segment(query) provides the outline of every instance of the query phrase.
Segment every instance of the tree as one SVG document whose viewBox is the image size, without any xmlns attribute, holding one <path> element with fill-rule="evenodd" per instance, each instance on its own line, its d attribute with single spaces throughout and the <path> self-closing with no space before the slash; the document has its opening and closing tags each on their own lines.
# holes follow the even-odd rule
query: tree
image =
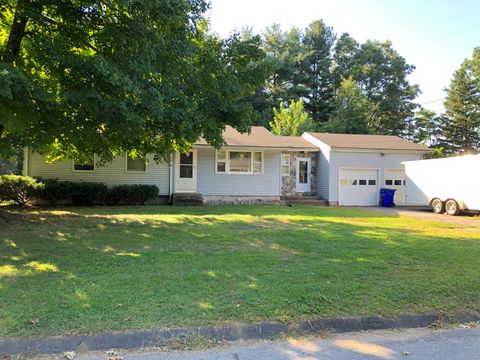
<svg viewBox="0 0 480 360">
<path fill-rule="evenodd" d="M 331 27 L 326 26 L 322 20 L 311 23 L 304 33 L 303 44 L 306 49 L 300 64 L 303 78 L 301 82 L 304 86 L 305 98 L 306 98 L 305 107 L 312 115 L 313 119 L 316 123 L 320 123 L 328 121 L 331 109 L 331 104 L 334 92 L 333 79 L 331 71 L 332 59 L 332 52 L 336 37 Z"/>
<path fill-rule="evenodd" d="M 414 65 L 407 64 L 405 59 L 394 50 L 390 41 L 382 42 L 370 40 L 363 44 L 356 43 L 348 34 L 343 34 L 336 45 L 334 58 L 335 60 L 334 77 L 337 84 L 350 76 L 358 83 L 370 102 L 379 105 L 376 113 L 373 132 L 382 134 L 407 136 L 411 119 L 417 106 L 414 101 L 419 92 L 418 86 L 410 84 L 407 78 L 415 69 Z"/>
<path fill-rule="evenodd" d="M 411 140 L 417 143 L 421 143 L 427 146 L 432 147 L 436 147 L 441 141 L 441 135 L 444 119 L 435 112 L 424 108 L 420 108 L 416 113 L 411 125 L 412 127 L 409 132 L 411 135 L 410 140 Z"/>
<path fill-rule="evenodd" d="M 315 130 L 315 125 L 309 115 L 304 109 L 303 101 L 299 100 L 299 101 L 292 100 L 290 104 L 289 108 L 285 108 L 283 103 L 280 104 L 279 111 L 275 108 L 273 109 L 274 117 L 269 125 L 273 134 L 287 136 L 293 135 L 297 136 L 306 131 L 311 131 Z"/>
<path fill-rule="evenodd" d="M 221 131 L 227 124 L 246 132 L 254 117 L 252 106 L 247 100 L 263 83 L 266 76 L 259 36 L 243 41 L 237 33 L 224 41 L 209 34 L 203 16 L 208 4 L 203 0 L 138 1 L 91 0 L 86 2 L 78 0 L 19 0 L 2 2 L 0 8 L 0 152 L 6 153 L 18 147 L 29 145 L 49 155 L 51 159 L 61 157 L 88 158 L 94 152 L 105 162 L 118 154 L 127 152 L 143 156 L 147 153 L 155 153 L 157 158 L 167 156 L 176 149 L 186 149 L 202 135 L 214 146 L 221 146 Z"/>
<path fill-rule="evenodd" d="M 349 134 L 368 134 L 373 133 L 376 126 L 373 123 L 377 105 L 369 101 L 368 97 L 365 95 L 359 85 L 351 77 L 342 81 L 339 88 L 336 93 L 333 112 L 324 129 L 330 132 Z"/>
<path fill-rule="evenodd" d="M 480 48 L 476 47 L 474 50 L 472 59 L 466 59 L 454 74 L 449 89 L 447 89 L 447 96 L 444 104 L 446 111 L 446 116 L 449 121 L 445 125 L 442 132 L 447 144 L 447 151 L 455 153 L 480 150 Z"/>
</svg>

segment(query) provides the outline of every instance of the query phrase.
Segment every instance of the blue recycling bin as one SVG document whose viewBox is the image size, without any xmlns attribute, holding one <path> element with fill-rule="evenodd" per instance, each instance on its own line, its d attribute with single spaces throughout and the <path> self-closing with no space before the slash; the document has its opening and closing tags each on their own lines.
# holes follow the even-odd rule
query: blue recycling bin
<svg viewBox="0 0 480 360">
<path fill-rule="evenodd" d="M 380 190 L 380 205 L 383 207 L 391 207 L 395 206 L 394 201 L 395 189 L 391 189 L 383 188 L 381 189 Z"/>
</svg>

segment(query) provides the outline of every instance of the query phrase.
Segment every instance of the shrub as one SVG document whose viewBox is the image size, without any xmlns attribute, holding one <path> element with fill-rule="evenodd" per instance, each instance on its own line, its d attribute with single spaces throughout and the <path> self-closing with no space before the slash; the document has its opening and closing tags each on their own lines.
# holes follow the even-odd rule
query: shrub
<svg viewBox="0 0 480 360">
<path fill-rule="evenodd" d="M 71 186 L 72 182 L 62 181 L 57 180 L 59 179 L 43 179 L 39 178 L 38 180 L 44 184 L 43 188 L 39 189 L 35 192 L 35 196 L 40 199 L 44 200 L 48 202 L 52 205 L 56 205 L 59 201 L 71 198 Z"/>
<path fill-rule="evenodd" d="M 13 175 L 2 175 L 0 178 L 0 199 L 6 201 L 12 201 L 19 205 L 24 206 L 28 204 L 32 199 L 35 195 L 36 190 L 42 188 L 44 184 L 31 177 L 27 176 Z"/>
<path fill-rule="evenodd" d="M 113 186 L 109 191 L 107 197 L 107 203 L 115 205 L 120 203 L 123 204 L 144 204 L 148 200 L 154 199 L 158 196 L 159 190 L 158 186 L 152 185 L 144 185 L 138 184 L 136 185 L 123 185 Z"/>
<path fill-rule="evenodd" d="M 104 203 L 107 195 L 108 189 L 106 185 L 102 183 L 84 182 L 75 183 L 70 181 L 69 185 L 69 189 L 71 196 L 73 204 L 84 205 L 90 205 L 98 203 Z"/>
</svg>

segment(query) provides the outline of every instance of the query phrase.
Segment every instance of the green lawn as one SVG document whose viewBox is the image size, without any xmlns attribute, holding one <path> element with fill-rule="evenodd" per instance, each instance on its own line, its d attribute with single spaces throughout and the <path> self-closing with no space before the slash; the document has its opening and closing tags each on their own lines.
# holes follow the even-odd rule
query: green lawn
<svg viewBox="0 0 480 360">
<path fill-rule="evenodd" d="M 152 328 L 167 326 L 204 325 L 243 321 L 277 320 L 289 322 L 311 317 L 380 314 L 420 313 L 435 310 L 455 311 L 461 309 L 480 310 L 480 229 L 472 227 L 460 228 L 455 225 L 395 217 L 354 209 L 300 206 L 234 206 L 191 208 L 175 208 L 164 206 L 112 207 L 10 210 L 10 222 L 0 219 L 0 336 L 22 336 L 93 332 L 105 330 Z"/>
</svg>

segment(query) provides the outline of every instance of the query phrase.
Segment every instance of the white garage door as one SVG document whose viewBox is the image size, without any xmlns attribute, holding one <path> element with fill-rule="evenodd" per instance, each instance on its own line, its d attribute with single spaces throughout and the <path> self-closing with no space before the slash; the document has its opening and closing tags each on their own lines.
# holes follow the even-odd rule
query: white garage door
<svg viewBox="0 0 480 360">
<path fill-rule="evenodd" d="M 394 204 L 401 205 L 405 204 L 405 173 L 404 169 L 385 169 L 385 180 L 384 187 L 387 188 L 396 190 L 394 200 Z"/>
<path fill-rule="evenodd" d="M 357 169 L 346 168 L 340 169 L 339 176 L 339 205 L 358 206 L 374 206 L 378 205 L 379 197 L 378 177 L 379 171 L 376 169 Z"/>
</svg>

